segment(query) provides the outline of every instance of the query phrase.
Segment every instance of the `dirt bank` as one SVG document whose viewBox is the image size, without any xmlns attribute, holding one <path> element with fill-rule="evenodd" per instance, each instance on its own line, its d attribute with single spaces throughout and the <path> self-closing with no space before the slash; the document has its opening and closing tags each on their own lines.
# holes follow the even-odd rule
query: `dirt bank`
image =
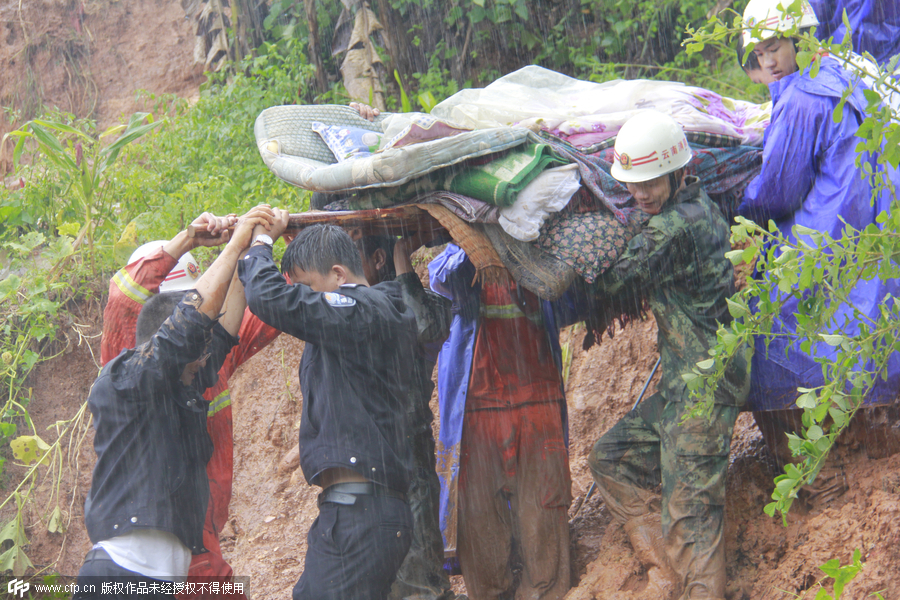
<svg viewBox="0 0 900 600">
<path fill-rule="evenodd" d="M 147 90 L 157 95 L 168 94 L 192 97 L 205 77 L 193 65 L 194 30 L 179 2 L 165 0 L 0 0 L 0 105 L 16 107 L 24 120 L 37 116 L 43 109 L 55 107 L 64 112 L 95 119 L 102 128 L 115 124 L 121 116 L 148 109 L 154 103 L 136 99 L 136 90 Z M 0 150 L 0 170 L 6 171 L 11 159 L 10 150 Z M 9 115 L 0 114 L 0 137 L 11 129 Z"/>
<path fill-rule="evenodd" d="M 811 587 L 822 575 L 817 567 L 833 557 L 848 562 L 854 548 L 861 548 L 866 567 L 845 592 L 845 598 L 862 599 L 879 590 L 884 598 L 900 598 L 900 456 L 869 460 L 863 448 L 846 450 L 849 492 L 824 507 L 792 513 L 787 527 L 761 513 L 776 473 L 750 414 L 739 417 L 730 465 L 726 532 L 729 600 L 786 599 Z M 251 577 L 254 598 L 285 597 L 302 570 L 306 532 L 316 515 L 315 490 L 307 485 L 296 465 L 285 458 L 296 440 L 302 404 L 296 369 L 303 345 L 296 340 L 283 335 L 236 372 L 231 382 L 235 427 L 235 480 L 230 522 L 223 533 L 223 548 L 236 573 Z M 576 560 L 573 576 L 582 586 L 570 594 L 574 600 L 638 598 L 645 579 L 619 526 L 613 524 L 598 495 L 593 495 L 575 515 L 591 482 L 586 459 L 592 443 L 632 406 L 655 360 L 655 326 L 652 319 L 627 328 L 589 352 L 580 351 L 581 332 L 570 332 L 562 338 L 575 348 L 569 380 L 570 449 L 574 499 L 570 527 Z M 67 534 L 47 533 L 49 481 L 39 487 L 27 511 L 30 560 L 66 574 L 75 574 L 89 545 L 83 526 L 82 506 L 94 457 L 89 437 L 64 477 L 60 503 L 71 522 Z M 97 370 L 86 341 L 39 368 L 34 375 L 32 413 L 37 428 L 49 443 L 54 437 L 45 427 L 76 412 Z M 461 578 L 455 578 L 458 589 L 463 589 Z M 100 328 L 82 330 L 96 334 Z"/>
</svg>

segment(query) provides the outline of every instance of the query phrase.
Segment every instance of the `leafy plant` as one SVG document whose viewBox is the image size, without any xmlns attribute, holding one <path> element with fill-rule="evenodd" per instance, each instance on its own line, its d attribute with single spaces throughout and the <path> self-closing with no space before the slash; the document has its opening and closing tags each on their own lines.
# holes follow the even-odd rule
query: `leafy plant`
<svg viewBox="0 0 900 600">
<path fill-rule="evenodd" d="M 28 122 L 18 129 L 4 136 L 3 143 L 8 136 L 16 140 L 13 156 L 14 165 L 18 166 L 23 153 L 30 149 L 33 160 L 45 160 L 56 175 L 61 186 L 60 195 L 63 204 L 55 216 L 55 227 L 61 234 L 76 234 L 80 238 L 86 236 L 92 267 L 94 263 L 94 243 L 95 229 L 106 222 L 115 205 L 108 193 L 107 182 L 113 174 L 112 168 L 123 148 L 144 136 L 158 125 L 149 113 L 134 113 L 126 125 L 122 124 L 111 127 L 95 138 L 84 131 L 60 121 L 36 119 Z M 62 221 L 69 215 L 80 217 L 81 223 Z M 114 135 L 120 136 L 108 145 L 103 144 L 104 139 Z"/>
<path fill-rule="evenodd" d="M 825 575 L 815 583 L 813 587 L 802 594 L 794 596 L 799 600 L 807 596 L 813 590 L 817 590 L 813 600 L 839 600 L 842 596 L 846 584 L 853 580 L 863 570 L 864 565 L 861 561 L 861 553 L 860 549 L 855 549 L 850 564 L 841 566 L 839 559 L 832 559 L 819 567 Z M 833 595 L 829 593 L 825 585 L 827 579 L 833 579 L 832 587 Z M 871 596 L 884 600 L 879 592 L 874 592 Z"/>
</svg>

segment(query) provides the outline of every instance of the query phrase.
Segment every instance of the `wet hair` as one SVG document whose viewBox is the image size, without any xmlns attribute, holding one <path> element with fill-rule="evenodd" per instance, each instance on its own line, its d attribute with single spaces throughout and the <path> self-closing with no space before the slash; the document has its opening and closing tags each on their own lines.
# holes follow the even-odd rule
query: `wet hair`
<svg viewBox="0 0 900 600">
<path fill-rule="evenodd" d="M 746 63 L 745 60 L 745 48 L 743 42 L 743 36 L 738 34 L 736 42 L 736 52 L 739 65 L 746 72 L 748 72 L 761 69 L 761 66 L 755 53 L 751 52 L 746 57 Z"/>
<path fill-rule="evenodd" d="M 363 270 L 359 251 L 347 232 L 343 228 L 333 225 L 321 224 L 306 228 L 290 242 L 283 255 L 281 265 L 282 272 L 289 275 L 296 269 L 306 272 L 316 272 L 324 276 L 336 265 L 341 265 L 358 277 L 363 277 Z"/>
<path fill-rule="evenodd" d="M 149 298 L 143 306 L 138 316 L 136 327 L 136 338 L 135 347 L 139 346 L 150 340 L 167 318 L 173 314 L 177 306 L 185 296 L 185 290 L 159 293 Z"/>
<path fill-rule="evenodd" d="M 395 279 L 396 273 L 393 258 L 393 253 L 396 242 L 396 238 L 388 235 L 368 235 L 360 238 L 355 242 L 363 257 L 367 260 L 375 252 L 380 249 L 385 252 L 385 263 L 378 272 L 379 281 L 389 281 Z"/>
</svg>

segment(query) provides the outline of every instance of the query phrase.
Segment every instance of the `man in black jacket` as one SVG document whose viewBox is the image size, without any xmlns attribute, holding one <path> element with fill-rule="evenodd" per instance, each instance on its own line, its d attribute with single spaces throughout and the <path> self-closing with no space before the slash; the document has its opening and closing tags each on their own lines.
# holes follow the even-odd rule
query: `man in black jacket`
<svg viewBox="0 0 900 600">
<path fill-rule="evenodd" d="M 347 233 L 337 226 L 321 225 L 305 229 L 287 246 L 281 266 L 295 284 L 287 284 L 272 260 L 272 238 L 281 235 L 289 220 L 287 211 L 277 211 L 270 238 L 261 227 L 239 271 L 250 310 L 266 323 L 307 343 L 299 369 L 303 406 L 299 437 L 300 464 L 308 483 L 324 488 L 319 497 L 319 515 L 309 531 L 305 568 L 293 591 L 294 599 L 339 600 L 384 599 L 408 550 L 411 538 L 412 516 L 406 497 L 410 475 L 407 407 L 417 335 L 415 317 L 403 301 L 399 283 L 389 281 L 368 287 L 357 249 Z"/>
<path fill-rule="evenodd" d="M 239 257 L 249 244 L 255 225 L 272 221 L 273 212 L 262 205 L 241 218 L 228 245 L 191 291 L 159 294 L 145 304 L 137 320 L 137 345 L 106 364 L 93 385 L 87 402 L 94 418 L 97 461 L 85 507 L 85 522 L 93 545 L 79 574 L 77 598 L 102 598 L 116 590 L 127 597 L 145 597 L 148 588 L 154 597 L 173 597 L 176 583 L 185 581 L 192 555 L 205 552 L 202 535 L 209 494 L 206 464 L 213 451 L 206 425 L 208 406 L 201 393 L 216 383 L 217 373 L 236 340 L 245 307 L 243 289 L 234 272 Z"/>
</svg>

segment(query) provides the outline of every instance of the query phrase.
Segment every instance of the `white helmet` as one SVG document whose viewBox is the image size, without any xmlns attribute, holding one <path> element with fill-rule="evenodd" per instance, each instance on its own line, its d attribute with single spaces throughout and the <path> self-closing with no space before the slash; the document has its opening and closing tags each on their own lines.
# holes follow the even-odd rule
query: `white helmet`
<svg viewBox="0 0 900 600">
<path fill-rule="evenodd" d="M 193 289 L 200 274 L 199 265 L 190 252 L 186 252 L 178 261 L 176 265 L 170 272 L 160 286 L 160 293 Z M 167 244 L 168 240 L 156 240 L 143 245 L 133 252 L 127 264 L 131 264 L 154 253 L 158 249 Z"/>
<path fill-rule="evenodd" d="M 813 9 L 808 0 L 801 0 L 800 9 L 801 15 L 798 23 L 793 14 L 785 14 L 785 7 L 791 6 L 792 0 L 750 0 L 743 13 L 743 21 L 742 40 L 744 48 L 751 42 L 762 42 L 774 36 L 779 32 L 789 31 L 795 28 L 802 29 L 820 25 Z M 757 26 L 761 27 L 758 36 L 754 36 L 752 29 Z"/>
<path fill-rule="evenodd" d="M 692 153 L 682 128 L 676 121 L 666 114 L 653 110 L 643 110 L 631 117 L 619 130 L 614 147 L 614 159 L 610 174 L 618 181 L 628 183 L 644 182 L 678 170 L 690 161 Z"/>
</svg>

